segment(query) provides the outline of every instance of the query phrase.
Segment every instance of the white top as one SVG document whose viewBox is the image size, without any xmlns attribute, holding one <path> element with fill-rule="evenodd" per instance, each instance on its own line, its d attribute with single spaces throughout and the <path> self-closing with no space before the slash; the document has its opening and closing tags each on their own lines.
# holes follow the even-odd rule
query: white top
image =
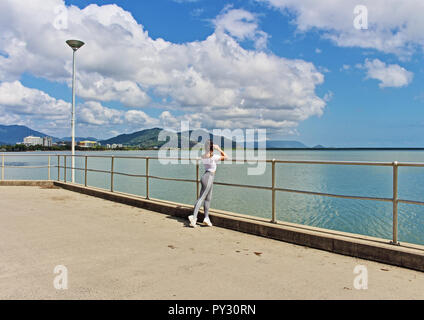
<svg viewBox="0 0 424 320">
<path fill-rule="evenodd" d="M 217 167 L 217 161 L 218 163 L 221 159 L 221 156 L 219 155 L 213 155 L 212 157 L 208 158 L 202 158 L 204 166 L 206 171 L 213 172 L 215 172 Z"/>
</svg>

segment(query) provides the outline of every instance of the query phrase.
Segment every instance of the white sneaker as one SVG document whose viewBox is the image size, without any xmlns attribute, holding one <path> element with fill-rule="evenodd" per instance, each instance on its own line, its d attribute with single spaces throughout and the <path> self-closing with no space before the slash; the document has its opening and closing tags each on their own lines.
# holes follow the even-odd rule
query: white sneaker
<svg viewBox="0 0 424 320">
<path fill-rule="evenodd" d="M 196 221 L 194 217 L 194 215 L 190 215 L 188 218 L 188 219 L 190 222 L 190 224 L 189 225 L 194 228 L 196 227 Z"/>
<path fill-rule="evenodd" d="M 203 224 L 207 226 L 212 227 L 213 226 L 209 218 L 205 218 L 203 221 Z"/>
</svg>

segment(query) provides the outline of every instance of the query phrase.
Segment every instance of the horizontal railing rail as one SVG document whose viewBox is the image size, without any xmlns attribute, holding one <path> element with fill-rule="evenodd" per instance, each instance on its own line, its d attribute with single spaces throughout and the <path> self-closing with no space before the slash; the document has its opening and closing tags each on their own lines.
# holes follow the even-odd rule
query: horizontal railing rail
<svg viewBox="0 0 424 320">
<path fill-rule="evenodd" d="M 9 166 L 5 166 L 5 168 L 28 168 L 32 169 L 39 168 L 49 168 L 49 166 L 48 165 L 38 166 L 21 166 L 11 165 L 7 165 Z"/>
<path fill-rule="evenodd" d="M 405 199 L 398 199 L 398 167 L 424 167 L 424 163 L 402 162 L 342 161 L 288 160 L 268 159 L 228 159 L 223 163 L 254 163 L 263 162 L 271 164 L 272 176 L 271 186 L 240 184 L 220 182 L 213 182 L 216 185 L 272 191 L 272 202 L 271 223 L 277 223 L 276 210 L 276 192 L 282 192 L 347 199 L 376 201 L 385 202 L 391 202 L 393 208 L 392 235 L 392 239 L 390 243 L 398 245 L 398 204 L 401 203 L 417 205 L 424 205 L 424 201 Z M 54 154 L 2 154 L 1 171 L 1 180 L 5 180 L 5 168 L 48 168 L 48 180 L 51 180 L 51 168 L 57 168 L 57 180 L 61 181 L 61 168 L 63 171 L 63 181 L 67 183 L 67 170 L 73 170 L 84 171 L 84 185 L 87 186 L 87 176 L 88 172 L 110 174 L 110 191 L 114 193 L 114 176 L 119 175 L 146 179 L 146 194 L 145 198 L 149 200 L 149 180 L 152 179 L 170 181 L 196 183 L 196 197 L 199 197 L 199 186 L 200 182 L 199 165 L 201 158 L 165 157 L 167 158 L 145 156 L 99 155 L 82 155 Z M 391 198 L 336 194 L 276 187 L 276 164 L 322 165 L 372 166 L 387 167 L 392 167 L 393 193 Z M 169 160 L 188 161 L 196 165 L 196 179 L 192 179 L 164 177 L 149 174 L 149 160 Z M 145 161 L 145 174 L 137 174 L 125 172 L 114 171 L 115 159 L 133 159 Z M 8 157 L 48 157 L 48 165 L 40 166 L 26 166 L 6 165 L 5 160 Z M 110 159 L 110 170 L 104 170 L 88 168 L 88 158 L 97 158 Z M 67 166 L 67 157 L 84 158 L 84 168 L 78 167 Z M 51 165 L 51 158 L 57 157 L 57 165 Z"/>
</svg>

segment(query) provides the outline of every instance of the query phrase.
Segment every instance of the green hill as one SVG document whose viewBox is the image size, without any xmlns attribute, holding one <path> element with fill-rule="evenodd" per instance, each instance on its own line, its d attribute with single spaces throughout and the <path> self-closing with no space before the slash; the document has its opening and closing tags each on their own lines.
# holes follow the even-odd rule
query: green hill
<svg viewBox="0 0 424 320">
<path fill-rule="evenodd" d="M 129 134 L 122 134 L 117 136 L 110 139 L 100 141 L 101 145 L 110 144 L 122 144 L 128 146 L 135 146 L 143 148 L 147 148 L 160 147 L 167 142 L 163 141 L 158 141 L 159 132 L 163 130 L 159 128 L 151 128 L 153 129 L 148 129 L 136 132 Z"/>
<path fill-rule="evenodd" d="M 168 143 L 169 139 L 166 141 L 158 141 L 159 133 L 165 129 L 157 128 L 153 128 L 151 129 L 147 129 L 129 134 L 122 134 L 112 138 L 105 140 L 100 141 L 101 145 L 112 144 L 121 144 L 127 146 L 131 146 L 143 148 L 158 148 L 162 147 L 166 142 L 169 147 L 176 148 L 181 148 L 181 145 L 192 147 L 196 145 L 198 141 L 191 140 L 187 141 L 184 140 L 186 135 L 190 136 L 193 131 L 185 132 L 182 139 L 181 132 L 177 133 L 178 137 L 178 141 L 175 145 Z M 232 140 L 219 136 L 214 136 L 209 133 L 209 137 L 215 141 L 220 141 L 222 145 L 229 145 L 234 146 L 235 144 Z"/>
</svg>

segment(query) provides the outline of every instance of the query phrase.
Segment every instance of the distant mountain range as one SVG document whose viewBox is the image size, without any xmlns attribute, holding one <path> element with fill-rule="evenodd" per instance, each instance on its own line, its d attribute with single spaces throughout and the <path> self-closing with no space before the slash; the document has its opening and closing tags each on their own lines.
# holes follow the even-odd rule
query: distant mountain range
<svg viewBox="0 0 424 320">
<path fill-rule="evenodd" d="M 137 146 L 143 148 L 159 148 L 166 144 L 169 148 L 181 148 L 181 146 L 186 146 L 193 147 L 199 142 L 200 138 L 197 141 L 189 139 L 193 131 L 185 132 L 182 133 L 180 132 L 177 133 L 178 141 L 171 141 L 168 139 L 165 141 L 159 141 L 159 133 L 165 129 L 159 128 L 154 128 L 150 129 L 147 129 L 129 134 L 122 134 L 110 139 L 100 141 L 101 145 L 112 144 L 120 144 L 130 146 Z M 209 134 L 209 139 L 212 139 L 214 141 L 220 141 L 222 145 L 230 145 L 235 146 L 235 142 L 229 139 L 225 138 L 221 136 L 214 136 L 213 134 L 203 131 L 204 136 Z M 196 133 L 202 133 L 201 131 L 199 132 L 196 131 Z M 172 133 L 169 130 L 168 133 Z"/>
<path fill-rule="evenodd" d="M 28 136 L 46 137 L 47 136 L 51 137 L 53 142 L 57 142 L 61 141 L 70 142 L 72 137 L 66 137 L 62 138 L 52 137 L 48 135 L 21 125 L 10 125 L 8 126 L 4 125 L 0 125 L 0 145 L 8 145 L 6 144 L 14 145 L 17 143 L 23 142 L 23 139 Z M 76 137 L 75 139 L 77 142 L 87 140 L 93 141 L 97 141 L 97 139 L 92 137 Z"/>
<path fill-rule="evenodd" d="M 308 148 L 307 146 L 300 142 L 296 141 L 287 141 L 284 140 L 280 141 L 267 141 L 266 146 L 267 150 L 269 148 Z"/>
<path fill-rule="evenodd" d="M 168 142 L 162 141 L 158 141 L 158 134 L 164 129 L 158 128 L 153 128 L 140 131 L 129 134 L 122 134 L 116 137 L 106 140 L 99 141 L 102 145 L 107 144 L 119 144 L 137 146 L 144 148 L 160 147 Z M 302 143 L 297 141 L 266 141 L 266 148 L 282 148 L 280 149 L 288 148 L 290 149 L 303 148 L 307 149 L 308 147 Z M 220 141 L 221 146 L 226 146 L 231 145 L 234 149 L 238 146 L 236 142 L 230 139 L 220 136 L 214 136 L 213 134 L 203 131 L 204 134 L 209 134 L 209 138 L 215 141 Z M 190 145 L 190 147 L 196 145 L 199 141 L 190 140 L 188 143 L 184 139 L 184 133 L 183 136 L 183 140 L 181 140 L 182 132 L 178 132 L 178 143 L 170 144 L 169 142 L 166 146 L 173 147 L 181 147 L 182 141 L 187 143 L 183 145 Z M 189 131 L 186 135 L 191 136 L 193 131 Z M 254 147 L 258 148 L 258 143 L 254 142 Z"/>
<path fill-rule="evenodd" d="M 158 128 L 154 128 L 152 129 L 148 129 L 136 132 L 129 134 L 122 134 L 112 138 L 106 140 L 102 140 L 99 142 L 103 145 L 108 144 L 119 144 L 135 146 L 140 146 L 148 148 L 149 147 L 159 147 L 167 142 L 162 142 L 158 141 L 158 137 L 159 133 L 162 129 Z"/>
<path fill-rule="evenodd" d="M 189 145 L 191 148 L 199 142 L 185 138 L 191 135 L 193 131 L 185 132 L 182 135 L 181 132 L 177 133 L 178 141 L 171 142 L 169 141 L 158 141 L 159 133 L 164 129 L 157 128 L 143 130 L 128 134 L 122 134 L 112 138 L 104 140 L 99 140 L 93 137 L 76 137 L 76 142 L 85 140 L 94 141 L 99 141 L 102 145 L 111 144 L 121 144 L 127 146 L 134 146 L 142 148 L 159 148 L 165 144 L 169 147 L 176 148 Z M 10 144 L 13 145 L 17 143 L 22 142 L 25 137 L 32 136 L 44 137 L 48 135 L 21 125 L 0 125 L 0 145 Z M 266 141 L 266 148 L 279 148 L 283 149 L 285 148 L 292 149 L 303 148 L 307 149 L 308 147 L 302 143 L 297 141 Z M 203 134 L 209 134 L 209 138 L 215 141 L 220 141 L 220 144 L 226 146 L 230 145 L 234 148 L 237 147 L 236 142 L 221 136 L 215 136 L 212 134 L 204 131 Z M 63 141 L 67 142 L 71 141 L 71 137 L 66 137 L 62 138 L 52 137 L 52 141 L 55 142 Z M 319 145 L 313 148 L 325 148 Z M 255 142 L 255 147 L 257 147 L 259 143 Z"/>
<path fill-rule="evenodd" d="M 9 125 L 11 126 L 0 125 L 0 141 L 2 141 L 4 145 L 5 144 L 9 144 L 13 145 L 20 142 L 23 142 L 23 139 L 28 136 L 35 136 L 42 137 L 49 136 L 45 134 L 31 129 L 25 126 L 17 125 Z M 57 140 L 59 139 L 51 137 L 53 141 Z"/>
</svg>

